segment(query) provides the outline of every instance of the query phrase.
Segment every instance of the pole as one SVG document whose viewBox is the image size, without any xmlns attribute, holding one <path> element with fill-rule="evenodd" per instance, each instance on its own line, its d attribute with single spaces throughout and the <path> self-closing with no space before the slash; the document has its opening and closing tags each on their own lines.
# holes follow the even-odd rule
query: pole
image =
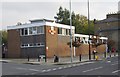
<svg viewBox="0 0 120 77">
<path fill-rule="evenodd" d="M 90 19 L 89 12 L 89 0 L 88 1 L 88 24 L 89 36 L 89 41 L 90 39 L 90 24 L 89 17 Z M 89 60 L 91 60 L 91 56 L 90 45 L 90 40 L 89 42 Z"/>
<path fill-rule="evenodd" d="M 72 52 L 72 25 L 71 12 L 71 0 L 70 1 L 69 5 L 70 3 L 70 50 L 71 60 L 71 64 L 72 62 L 73 57 Z"/>
</svg>

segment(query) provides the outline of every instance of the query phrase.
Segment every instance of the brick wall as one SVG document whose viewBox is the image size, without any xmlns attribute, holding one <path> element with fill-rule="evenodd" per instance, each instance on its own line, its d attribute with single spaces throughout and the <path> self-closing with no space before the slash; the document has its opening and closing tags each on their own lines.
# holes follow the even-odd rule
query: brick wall
<svg viewBox="0 0 120 77">
<path fill-rule="evenodd" d="M 79 56 L 79 54 L 85 55 L 89 54 L 89 45 L 87 44 L 82 44 L 81 46 L 75 49 L 76 51 L 76 56 Z M 106 48 L 105 45 L 101 45 L 96 48 L 92 48 L 94 47 L 90 46 L 91 53 L 92 55 L 92 51 L 95 49 L 98 53 L 102 53 L 105 52 Z"/>
<path fill-rule="evenodd" d="M 56 32 L 56 33 L 52 35 L 49 31 L 50 29 L 51 31 L 51 27 L 50 26 L 46 26 L 46 30 L 45 28 L 46 34 L 46 47 L 48 47 L 48 51 L 46 51 L 46 56 L 49 57 L 53 57 L 55 53 L 57 55 L 58 54 L 57 51 L 58 44 L 56 43 L 58 43 L 57 40 L 58 40 L 57 35 L 57 28 L 56 27 L 54 28 Z"/>
<path fill-rule="evenodd" d="M 13 58 L 19 58 L 20 56 L 20 40 L 19 31 L 17 30 L 8 30 L 8 57 Z"/>
</svg>

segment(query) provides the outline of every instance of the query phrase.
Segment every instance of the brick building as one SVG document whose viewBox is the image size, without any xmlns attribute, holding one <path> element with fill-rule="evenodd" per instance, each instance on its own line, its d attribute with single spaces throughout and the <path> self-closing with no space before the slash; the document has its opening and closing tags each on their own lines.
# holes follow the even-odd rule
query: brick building
<svg viewBox="0 0 120 77">
<path fill-rule="evenodd" d="M 8 26 L 8 57 L 19 58 L 27 58 L 25 57 L 29 56 L 33 58 L 37 58 L 39 54 L 40 55 L 45 55 L 47 57 L 53 57 L 55 55 L 63 57 L 66 56 L 70 56 L 70 48 L 67 44 L 69 41 L 70 43 L 70 27 L 69 25 L 59 24 L 54 22 L 54 21 L 44 19 L 40 19 L 38 20 L 30 20 L 30 23 L 24 24 L 20 24 L 13 26 Z M 81 38 L 81 42 L 84 43 L 78 48 L 73 47 L 73 52 L 72 52 L 74 56 L 78 56 L 80 54 L 88 54 L 88 35 L 84 35 L 76 34 L 75 36 L 75 28 L 76 27 L 72 26 L 72 32 L 73 40 L 77 37 Z M 98 49 L 100 52 L 104 52 L 105 50 L 105 45 L 101 45 L 103 46 L 99 46 Z M 92 46 L 91 48 L 91 53 L 92 51 Z M 107 40 L 106 37 L 105 40 Z"/>
<path fill-rule="evenodd" d="M 119 13 L 111 14 L 107 14 L 106 19 L 105 19 L 98 21 L 95 22 L 95 34 L 102 36 L 108 37 L 108 40 L 113 40 L 115 43 L 113 47 L 117 49 L 118 50 L 120 49 L 118 49 L 120 46 L 118 46 L 118 42 L 119 36 L 118 38 L 118 33 L 120 30 L 120 13 L 118 12 Z"/>
</svg>

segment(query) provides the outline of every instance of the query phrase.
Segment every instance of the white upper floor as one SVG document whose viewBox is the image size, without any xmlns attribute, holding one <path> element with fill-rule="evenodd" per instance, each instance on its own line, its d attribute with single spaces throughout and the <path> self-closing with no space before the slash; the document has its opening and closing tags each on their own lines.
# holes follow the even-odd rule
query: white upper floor
<svg viewBox="0 0 120 77">
<path fill-rule="evenodd" d="M 21 24 L 12 26 L 8 26 L 7 29 L 7 30 L 16 29 L 25 28 L 32 27 L 37 26 L 35 27 L 40 26 L 50 26 L 57 27 L 61 28 L 70 29 L 70 25 L 66 25 L 53 22 L 55 21 L 43 19 L 39 19 L 37 20 L 30 20 L 31 23 Z M 75 29 L 75 27 L 73 26 L 71 26 L 71 29 Z"/>
</svg>

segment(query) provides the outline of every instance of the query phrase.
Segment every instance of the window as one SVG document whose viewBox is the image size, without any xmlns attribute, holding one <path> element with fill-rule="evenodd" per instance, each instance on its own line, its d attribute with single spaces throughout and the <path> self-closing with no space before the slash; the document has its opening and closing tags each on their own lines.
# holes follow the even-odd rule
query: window
<svg viewBox="0 0 120 77">
<path fill-rule="evenodd" d="M 21 47 L 28 47 L 30 45 L 26 44 L 22 44 Z"/>
<path fill-rule="evenodd" d="M 32 34 L 43 34 L 44 32 L 44 26 L 41 26 L 37 27 L 33 27 L 29 28 L 29 33 Z"/>
<path fill-rule="evenodd" d="M 66 30 L 68 29 L 64 29 L 64 35 L 66 35 Z"/>
<path fill-rule="evenodd" d="M 40 25 L 38 28 L 37 26 L 37 32 L 39 35 L 40 31 L 40 27 L 41 29 Z"/>
<path fill-rule="evenodd" d="M 24 35 L 28 35 L 28 29 L 26 27 L 24 30 Z"/>
<path fill-rule="evenodd" d="M 62 28 L 58 28 L 58 34 L 62 34 Z"/>
<path fill-rule="evenodd" d="M 44 43 L 36 43 L 37 46 L 44 46 Z"/>
<path fill-rule="evenodd" d="M 35 44 L 34 42 L 33 46 L 37 46 L 36 42 Z"/>
<path fill-rule="evenodd" d="M 39 34 L 43 34 L 44 32 L 44 26 L 40 26 L 38 27 L 32 27 L 20 29 L 20 33 L 21 37 L 23 35 L 30 35 Z"/>
<path fill-rule="evenodd" d="M 40 46 L 40 43 L 37 43 L 37 46 Z"/>
<path fill-rule="evenodd" d="M 24 35 L 24 29 L 21 29 L 21 35 Z"/>
<path fill-rule="evenodd" d="M 20 35 L 28 35 L 28 31 L 27 28 L 23 28 L 25 29 L 20 29 Z"/>
<path fill-rule="evenodd" d="M 44 33 L 44 26 L 40 26 L 40 33 Z"/>
<path fill-rule="evenodd" d="M 29 45 L 30 47 L 34 45 L 32 44 L 31 42 Z"/>
<path fill-rule="evenodd" d="M 44 46 L 45 45 L 42 41 L 42 43 L 40 43 L 40 46 Z"/>
<path fill-rule="evenodd" d="M 69 35 L 69 29 L 66 29 L 66 35 Z"/>
<path fill-rule="evenodd" d="M 37 30 L 36 27 L 33 27 L 32 34 L 37 34 Z"/>
<path fill-rule="evenodd" d="M 64 29 L 62 29 L 62 35 L 66 35 L 66 30 Z"/>
<path fill-rule="evenodd" d="M 32 27 L 30 27 L 29 30 L 29 34 L 32 34 Z"/>
<path fill-rule="evenodd" d="M 72 34 L 76 33 L 75 32 L 74 28 L 73 30 L 72 28 Z"/>
<path fill-rule="evenodd" d="M 43 42 L 41 43 L 33 43 L 25 44 L 21 44 L 21 48 L 32 47 L 44 47 L 45 45 Z"/>
<path fill-rule="evenodd" d="M 28 47 L 28 44 L 24 44 L 24 47 Z"/>
<path fill-rule="evenodd" d="M 71 30 L 69 28 L 69 35 L 71 35 Z"/>
<path fill-rule="evenodd" d="M 70 29 L 60 28 L 58 28 L 58 34 L 66 35 L 70 35 Z M 73 32 L 74 32 L 74 31 L 73 30 Z"/>
<path fill-rule="evenodd" d="M 26 28 L 22 29 L 20 29 L 20 35 L 28 35 L 28 29 Z"/>
<path fill-rule="evenodd" d="M 24 47 L 24 44 L 20 45 L 23 47 Z"/>
</svg>

